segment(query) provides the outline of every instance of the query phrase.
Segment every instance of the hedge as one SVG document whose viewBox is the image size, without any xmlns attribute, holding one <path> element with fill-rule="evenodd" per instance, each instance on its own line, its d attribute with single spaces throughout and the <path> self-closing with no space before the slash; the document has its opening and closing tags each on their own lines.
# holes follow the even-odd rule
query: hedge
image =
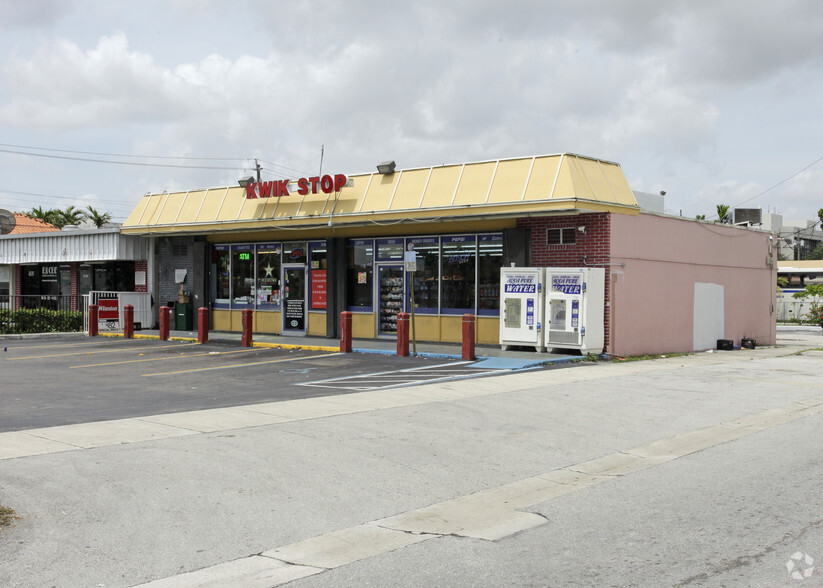
<svg viewBox="0 0 823 588">
<path fill-rule="evenodd" d="M 21 309 L 19 310 L 0 310 L 0 334 L 50 333 L 55 332 L 81 332 L 83 328 L 83 313 L 79 311 L 58 311 L 46 309 Z"/>
</svg>

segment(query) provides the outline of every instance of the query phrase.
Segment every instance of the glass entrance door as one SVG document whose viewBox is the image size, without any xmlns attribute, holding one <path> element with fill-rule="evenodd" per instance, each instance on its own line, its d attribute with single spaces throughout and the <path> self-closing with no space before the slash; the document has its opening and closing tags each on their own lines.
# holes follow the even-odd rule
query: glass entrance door
<svg viewBox="0 0 823 588">
<path fill-rule="evenodd" d="M 404 275 L 404 265 L 379 265 L 378 270 L 378 292 L 377 296 L 378 300 L 377 308 L 378 336 L 397 336 L 397 315 L 403 311 Z"/>
<path fill-rule="evenodd" d="M 283 272 L 283 300 L 282 304 L 283 330 L 283 335 L 304 335 L 306 331 L 306 273 L 305 266 L 293 267 L 285 266 Z"/>
</svg>

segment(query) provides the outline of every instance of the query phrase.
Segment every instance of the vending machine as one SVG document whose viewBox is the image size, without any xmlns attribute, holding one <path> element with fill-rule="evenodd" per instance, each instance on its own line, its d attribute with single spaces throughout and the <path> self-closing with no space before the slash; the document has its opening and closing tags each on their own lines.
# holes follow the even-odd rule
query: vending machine
<svg viewBox="0 0 823 588">
<path fill-rule="evenodd" d="M 500 284 L 500 343 L 505 351 L 511 346 L 533 346 L 538 351 L 542 351 L 544 345 L 542 332 L 544 279 L 545 275 L 543 268 L 525 267 L 502 267 L 501 271 Z"/>
<path fill-rule="evenodd" d="M 603 351 L 605 340 L 604 310 L 605 304 L 605 268 L 545 268 L 545 294 L 546 324 L 544 330 L 544 344 L 546 348 L 579 349 L 583 355 L 591 353 L 598 354 Z"/>
</svg>

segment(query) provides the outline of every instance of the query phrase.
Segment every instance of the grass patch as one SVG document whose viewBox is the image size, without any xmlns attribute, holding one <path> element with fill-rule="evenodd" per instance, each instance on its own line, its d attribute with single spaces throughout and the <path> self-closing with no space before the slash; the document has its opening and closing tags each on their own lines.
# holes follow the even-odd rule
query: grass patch
<svg viewBox="0 0 823 588">
<path fill-rule="evenodd" d="M 13 509 L 4 506 L 0 503 L 0 527 L 10 526 L 13 522 L 19 518 Z"/>
</svg>

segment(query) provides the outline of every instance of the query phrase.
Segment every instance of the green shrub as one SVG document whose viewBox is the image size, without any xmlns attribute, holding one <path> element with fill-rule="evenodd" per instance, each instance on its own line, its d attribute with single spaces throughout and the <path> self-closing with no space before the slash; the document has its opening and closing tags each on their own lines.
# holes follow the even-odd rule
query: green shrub
<svg viewBox="0 0 823 588">
<path fill-rule="evenodd" d="M 83 313 L 79 311 L 57 311 L 46 309 L 21 309 L 19 310 L 0 310 L 0 334 L 17 334 L 63 332 L 79 332 L 83 330 Z"/>
</svg>

